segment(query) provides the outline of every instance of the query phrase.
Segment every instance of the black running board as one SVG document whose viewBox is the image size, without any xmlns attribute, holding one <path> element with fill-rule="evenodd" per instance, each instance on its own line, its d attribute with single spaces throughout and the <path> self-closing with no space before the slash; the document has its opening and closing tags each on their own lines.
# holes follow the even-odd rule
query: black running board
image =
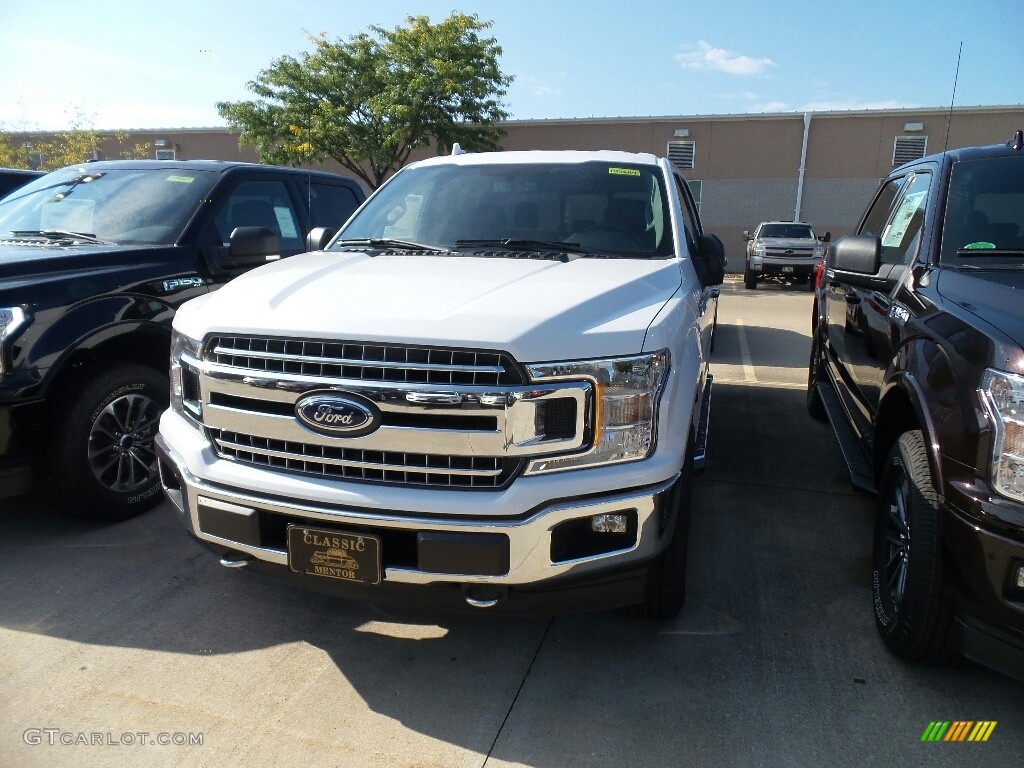
<svg viewBox="0 0 1024 768">
<path fill-rule="evenodd" d="M 859 440 L 847 420 L 834 389 L 824 382 L 818 382 L 817 391 L 831 424 L 849 473 L 851 482 L 856 489 L 874 495 L 877 491 L 874 480 L 874 473 L 861 448 Z"/>
<path fill-rule="evenodd" d="M 693 472 L 697 474 L 704 471 L 706 465 L 707 445 L 709 430 L 713 376 L 708 373 L 702 397 L 699 421 L 694 443 Z"/>
</svg>

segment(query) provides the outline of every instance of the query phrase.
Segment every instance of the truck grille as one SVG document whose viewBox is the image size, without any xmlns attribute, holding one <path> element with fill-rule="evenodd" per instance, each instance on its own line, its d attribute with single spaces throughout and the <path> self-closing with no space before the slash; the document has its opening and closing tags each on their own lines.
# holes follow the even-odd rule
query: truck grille
<svg viewBox="0 0 1024 768">
<path fill-rule="evenodd" d="M 766 247 L 765 254 L 766 257 L 782 258 L 810 258 L 814 257 L 815 247 L 800 247 L 782 248 Z"/>
<path fill-rule="evenodd" d="M 210 339 L 206 346 L 208 360 L 235 368 L 326 378 L 384 382 L 482 386 L 525 384 L 525 377 L 511 359 L 502 353 L 335 341 L 299 340 L 234 336 L 218 336 Z"/>
<path fill-rule="evenodd" d="M 377 451 L 314 445 L 268 438 L 222 430 L 210 429 L 209 433 L 220 456 L 245 463 L 287 471 L 355 481 L 444 488 L 495 489 L 503 487 L 519 472 L 521 460 L 492 457 L 458 457 L 388 451 Z"/>
<path fill-rule="evenodd" d="M 443 489 L 494 490 L 507 486 L 533 457 L 584 450 L 592 433 L 588 422 L 594 386 L 586 381 L 531 382 L 523 369 L 507 353 L 335 341 L 220 335 L 206 339 L 194 368 L 183 365 L 183 388 L 217 455 L 223 459 L 282 472 L 359 482 Z M 314 429 L 299 416 L 305 399 L 310 396 L 368 404 L 373 422 L 370 431 L 350 435 Z"/>
</svg>

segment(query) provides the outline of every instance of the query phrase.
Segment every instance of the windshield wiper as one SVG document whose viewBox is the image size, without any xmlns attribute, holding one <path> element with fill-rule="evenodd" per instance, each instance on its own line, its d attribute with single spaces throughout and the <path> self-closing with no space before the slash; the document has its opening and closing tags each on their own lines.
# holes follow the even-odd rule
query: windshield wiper
<svg viewBox="0 0 1024 768">
<path fill-rule="evenodd" d="M 581 252 L 580 243 L 571 242 L 508 238 L 501 239 L 462 239 L 454 241 L 456 248 L 463 247 L 501 247 L 524 250 L 552 251 L 574 253 Z"/>
<path fill-rule="evenodd" d="M 970 259 L 997 256 L 1019 256 L 1024 255 L 1024 249 L 990 248 L 979 248 L 960 248 L 955 252 L 958 257 Z"/>
<path fill-rule="evenodd" d="M 357 239 L 338 240 L 334 246 L 368 246 L 372 248 L 392 249 L 429 252 L 450 253 L 449 249 L 438 246 L 423 244 L 399 239 L 385 238 L 361 238 Z"/>
<path fill-rule="evenodd" d="M 53 240 L 70 240 L 81 241 L 94 244 L 116 245 L 116 243 L 98 238 L 93 234 L 75 232 L 66 230 L 54 229 L 46 229 L 44 230 L 13 230 L 9 233 L 15 237 L 32 236 L 41 236 Z"/>
</svg>

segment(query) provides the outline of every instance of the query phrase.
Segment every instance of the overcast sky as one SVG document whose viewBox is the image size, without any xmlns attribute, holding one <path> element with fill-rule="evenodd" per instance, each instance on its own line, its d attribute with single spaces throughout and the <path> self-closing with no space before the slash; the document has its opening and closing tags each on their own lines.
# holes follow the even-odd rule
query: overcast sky
<svg viewBox="0 0 1024 768">
<path fill-rule="evenodd" d="M 306 31 L 344 40 L 374 24 L 395 28 L 410 14 L 423 14 L 438 22 L 455 9 L 494 22 L 491 32 L 503 48 L 501 68 L 516 78 L 504 101 L 513 119 L 539 119 L 790 112 L 950 106 L 961 42 L 963 49 L 955 106 L 1024 104 L 1021 51 L 1024 42 L 1024 0 L 903 0 L 847 2 L 824 0 L 723 0 L 719 2 L 572 0 L 441 0 L 179 0 L 159 2 L 148 0 L 0 0 L 0 128 L 7 130 L 51 130 L 67 128 L 77 112 L 98 129 L 221 127 L 214 103 L 250 98 L 245 85 L 276 58 L 309 50 Z"/>
</svg>

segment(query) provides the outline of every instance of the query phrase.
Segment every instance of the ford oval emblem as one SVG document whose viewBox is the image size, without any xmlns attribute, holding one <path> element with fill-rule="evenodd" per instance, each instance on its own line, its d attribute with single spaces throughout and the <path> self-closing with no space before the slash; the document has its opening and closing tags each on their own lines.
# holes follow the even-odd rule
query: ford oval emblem
<svg viewBox="0 0 1024 768">
<path fill-rule="evenodd" d="M 333 436 L 356 437 L 373 431 L 380 426 L 380 415 L 378 410 L 369 400 L 349 393 L 329 393 L 321 392 L 305 395 L 297 401 L 295 407 L 295 415 L 305 426 L 318 433 Z"/>
</svg>

